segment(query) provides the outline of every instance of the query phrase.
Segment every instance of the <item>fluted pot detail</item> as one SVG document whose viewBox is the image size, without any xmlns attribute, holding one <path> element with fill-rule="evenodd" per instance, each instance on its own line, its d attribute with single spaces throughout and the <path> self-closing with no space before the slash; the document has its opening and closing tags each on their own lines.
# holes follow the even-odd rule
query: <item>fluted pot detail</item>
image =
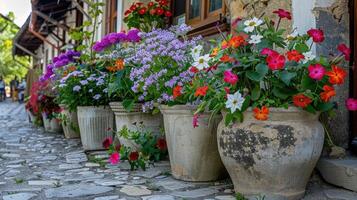
<svg viewBox="0 0 357 200">
<path fill-rule="evenodd" d="M 306 185 L 322 151 L 324 139 L 324 130 L 317 116 L 295 108 L 288 109 L 270 109 L 269 119 L 265 121 L 259 121 L 254 118 L 251 110 L 244 113 L 244 121 L 226 127 L 223 119 L 219 125 L 217 137 L 219 152 L 223 162 L 234 184 L 235 191 L 243 194 L 248 197 L 262 195 L 267 200 L 296 200 L 301 198 L 305 192 Z"/>
<path fill-rule="evenodd" d="M 64 108 L 62 112 L 66 117 L 65 116 L 65 121 L 62 121 L 62 125 L 65 137 L 68 139 L 73 138 L 79 138 L 80 136 L 80 134 L 78 128 L 78 117 L 77 112 L 70 112 L 68 109 Z"/>
<path fill-rule="evenodd" d="M 99 150 L 103 149 L 102 144 L 103 140 L 108 137 L 113 135 L 107 130 L 113 129 L 114 121 L 114 116 L 112 112 L 109 107 L 103 107 L 105 106 L 97 107 L 89 106 L 87 107 L 77 107 L 78 121 L 81 135 L 80 133 L 82 143 L 84 150 Z"/>
<path fill-rule="evenodd" d="M 47 113 L 42 113 L 43 124 L 44 126 L 45 131 L 50 131 L 51 129 L 51 125 L 50 118 L 49 120 L 46 114 Z"/>
</svg>

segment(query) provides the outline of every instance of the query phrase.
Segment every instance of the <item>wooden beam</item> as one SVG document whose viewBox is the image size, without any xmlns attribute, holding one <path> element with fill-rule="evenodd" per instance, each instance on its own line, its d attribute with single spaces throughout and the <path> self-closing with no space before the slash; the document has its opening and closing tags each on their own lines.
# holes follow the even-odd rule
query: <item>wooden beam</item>
<svg viewBox="0 0 357 200">
<path fill-rule="evenodd" d="M 35 31 L 30 28 L 29 27 L 29 32 L 33 34 L 33 35 L 37 37 L 43 41 L 47 43 L 58 50 L 60 50 L 60 48 L 56 46 L 56 45 L 49 41 L 43 36 L 39 33 Z"/>
<path fill-rule="evenodd" d="M 39 57 L 29 50 L 17 43 L 14 43 L 14 45 L 26 53 L 34 57 L 39 59 Z"/>
<path fill-rule="evenodd" d="M 68 28 L 67 26 L 60 23 L 54 19 L 41 12 L 37 10 L 35 10 L 31 11 L 44 19 L 49 22 L 57 26 L 58 27 L 62 28 L 62 29 L 67 31 L 69 30 L 69 26 Z"/>
<path fill-rule="evenodd" d="M 89 19 L 87 20 L 90 20 L 91 22 L 92 18 L 87 14 L 89 13 L 86 13 L 82 6 L 79 4 L 77 0 L 72 0 L 73 3 L 78 10 L 84 15 Z"/>
</svg>

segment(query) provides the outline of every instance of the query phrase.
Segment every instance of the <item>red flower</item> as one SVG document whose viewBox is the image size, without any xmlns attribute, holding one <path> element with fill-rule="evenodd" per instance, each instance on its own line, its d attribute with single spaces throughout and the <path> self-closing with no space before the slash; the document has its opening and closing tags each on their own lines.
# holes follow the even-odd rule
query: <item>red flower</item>
<svg viewBox="0 0 357 200">
<path fill-rule="evenodd" d="M 149 2 L 148 5 L 148 7 L 150 7 L 154 6 L 154 2 Z"/>
<path fill-rule="evenodd" d="M 278 54 L 272 53 L 271 55 L 266 58 L 266 63 L 267 61 L 268 67 L 272 70 L 276 70 L 283 69 L 285 64 L 285 56 Z"/>
<path fill-rule="evenodd" d="M 357 111 L 357 99 L 350 98 L 346 100 L 346 108 L 350 111 Z"/>
<path fill-rule="evenodd" d="M 233 62 L 233 59 L 227 55 L 223 55 L 220 59 L 220 61 L 224 62 L 225 63 L 229 62 Z"/>
<path fill-rule="evenodd" d="M 166 11 L 165 14 L 166 17 L 171 17 L 172 15 L 173 14 L 169 11 Z"/>
<path fill-rule="evenodd" d="M 293 51 L 288 51 L 287 53 L 287 57 L 289 61 L 292 61 L 299 62 L 300 60 L 305 58 L 304 55 L 303 55 L 296 50 L 291 50 Z"/>
<path fill-rule="evenodd" d="M 131 11 L 135 11 L 137 8 L 137 6 L 133 4 L 130 8 Z"/>
<path fill-rule="evenodd" d="M 196 67 L 192 66 L 189 70 L 190 72 L 195 73 L 199 72 L 199 71 Z"/>
<path fill-rule="evenodd" d="M 159 15 L 163 15 L 164 14 L 164 10 L 161 8 L 157 8 L 156 10 L 156 14 Z"/>
<path fill-rule="evenodd" d="M 141 15 L 144 15 L 146 13 L 147 9 L 148 8 L 144 7 L 142 8 L 137 12 Z"/>
<path fill-rule="evenodd" d="M 291 14 L 291 13 L 283 9 L 279 9 L 273 12 L 273 13 L 277 14 L 280 18 L 286 18 L 290 20 L 292 19 Z"/>
<path fill-rule="evenodd" d="M 307 33 L 311 38 L 312 36 L 313 41 L 317 43 L 323 42 L 325 38 L 324 36 L 324 32 L 322 30 L 318 29 L 310 29 Z"/>
<path fill-rule="evenodd" d="M 196 89 L 194 96 L 196 97 L 201 96 L 205 96 L 207 92 L 208 88 L 208 86 L 202 86 L 204 87 L 200 87 Z"/>
<path fill-rule="evenodd" d="M 160 5 L 165 6 L 169 3 L 168 2 L 167 0 L 161 0 L 159 3 Z"/>
<path fill-rule="evenodd" d="M 115 164 L 119 163 L 120 159 L 120 154 L 118 152 L 114 152 L 114 153 L 110 155 L 109 162 L 114 165 Z"/>
<path fill-rule="evenodd" d="M 236 36 L 233 36 L 229 41 L 229 46 L 235 48 L 237 48 L 241 46 L 246 44 L 246 41 L 244 37 L 240 35 Z"/>
<path fill-rule="evenodd" d="M 173 90 L 173 98 L 175 99 L 180 96 L 182 95 L 182 87 L 178 85 L 174 87 Z"/>
<path fill-rule="evenodd" d="M 151 15 L 155 15 L 156 13 L 156 9 L 152 9 L 149 11 Z"/>
<path fill-rule="evenodd" d="M 329 82 L 332 84 L 343 84 L 344 82 L 344 80 L 347 75 L 346 71 L 339 67 L 335 65 L 332 66 L 332 71 L 330 71 L 326 72 L 326 75 L 329 76 Z"/>
<path fill-rule="evenodd" d="M 230 70 L 226 70 L 224 73 L 224 82 L 229 83 L 233 85 L 235 85 L 238 81 L 238 76 L 231 71 Z"/>
<path fill-rule="evenodd" d="M 167 144 L 165 139 L 161 138 L 160 137 L 157 141 L 157 144 L 156 145 L 159 150 L 163 151 L 167 150 Z"/>
<path fill-rule="evenodd" d="M 257 120 L 261 120 L 263 121 L 268 119 L 269 113 L 269 108 L 265 106 L 264 105 L 261 109 L 257 108 L 257 107 L 253 109 L 254 115 L 254 116 Z"/>
<path fill-rule="evenodd" d="M 107 149 L 111 146 L 109 145 L 112 145 L 113 139 L 112 141 L 112 137 L 107 137 L 107 139 L 106 137 L 102 143 L 102 144 L 105 149 Z"/>
<path fill-rule="evenodd" d="M 227 99 L 228 94 L 230 94 L 230 88 L 228 87 L 224 87 L 224 89 L 226 93 L 225 99 L 226 97 Z"/>
<path fill-rule="evenodd" d="M 351 60 L 350 59 L 351 51 L 352 50 L 345 45 L 346 44 L 340 44 L 337 49 L 343 54 L 344 54 L 346 62 L 347 61 Z"/>
<path fill-rule="evenodd" d="M 261 55 L 265 55 L 269 56 L 276 55 L 279 53 L 269 48 L 263 48 L 261 52 Z"/>
<path fill-rule="evenodd" d="M 325 91 L 320 93 L 320 97 L 322 101 L 327 102 L 334 96 L 336 95 L 336 93 L 333 87 L 326 85 L 323 86 L 323 91 Z"/>
<path fill-rule="evenodd" d="M 129 156 L 129 161 L 134 161 L 138 160 L 139 156 L 139 154 L 136 150 L 135 152 L 131 152 Z"/>
<path fill-rule="evenodd" d="M 119 145 L 118 143 L 115 147 L 115 149 L 118 153 L 120 151 L 121 147 L 120 143 Z"/>
<path fill-rule="evenodd" d="M 305 108 L 310 104 L 311 104 L 312 100 L 308 97 L 303 94 L 298 94 L 294 96 L 293 97 L 293 101 L 294 105 L 298 107 Z"/>
<path fill-rule="evenodd" d="M 132 11 L 130 10 L 126 10 L 124 14 L 125 14 L 125 16 L 129 15 Z"/>
<path fill-rule="evenodd" d="M 198 127 L 199 126 L 198 121 L 199 115 L 197 114 L 196 113 L 193 117 L 193 119 L 192 124 L 194 128 Z"/>
</svg>

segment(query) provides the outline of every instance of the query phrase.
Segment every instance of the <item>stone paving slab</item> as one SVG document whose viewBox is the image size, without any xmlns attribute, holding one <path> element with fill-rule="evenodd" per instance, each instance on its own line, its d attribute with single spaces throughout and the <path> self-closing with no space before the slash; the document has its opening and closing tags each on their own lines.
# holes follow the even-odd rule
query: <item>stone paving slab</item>
<svg viewBox="0 0 357 200">
<path fill-rule="evenodd" d="M 130 171 L 130 165 L 125 162 L 115 166 L 108 164 L 104 167 L 89 158 L 100 158 L 107 160 L 106 152 L 93 152 L 86 154 L 81 147 L 80 139 L 65 139 L 63 134 L 47 133 L 41 128 L 35 127 L 27 121 L 24 105 L 14 103 L 2 102 L 0 108 L 0 200 L 62 200 L 66 199 L 77 200 L 180 200 L 187 199 L 210 200 L 235 200 L 233 187 L 229 179 L 210 183 L 193 183 L 176 180 L 170 176 L 170 165 L 168 161 L 156 163 L 155 167 L 151 167 L 146 171 Z M 336 199 L 350 200 L 357 199 L 356 193 L 329 186 L 322 182 L 312 181 L 309 186 L 305 200 L 329 200 Z"/>
</svg>

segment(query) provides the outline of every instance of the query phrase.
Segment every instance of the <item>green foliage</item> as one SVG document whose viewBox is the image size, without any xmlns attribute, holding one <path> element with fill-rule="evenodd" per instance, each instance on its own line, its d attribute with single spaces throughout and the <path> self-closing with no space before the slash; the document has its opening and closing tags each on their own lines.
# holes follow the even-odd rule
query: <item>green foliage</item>
<svg viewBox="0 0 357 200">
<path fill-rule="evenodd" d="M 9 83 L 13 79 L 16 77 L 22 78 L 26 75 L 27 71 L 26 67 L 30 67 L 30 63 L 28 58 L 24 57 L 12 56 L 13 39 L 19 30 L 19 28 L 13 21 L 15 17 L 13 13 L 11 12 L 6 16 L 9 19 L 5 19 L 1 17 L 0 18 L 0 72 L 0 76 L 4 77 L 5 81 Z"/>
</svg>

